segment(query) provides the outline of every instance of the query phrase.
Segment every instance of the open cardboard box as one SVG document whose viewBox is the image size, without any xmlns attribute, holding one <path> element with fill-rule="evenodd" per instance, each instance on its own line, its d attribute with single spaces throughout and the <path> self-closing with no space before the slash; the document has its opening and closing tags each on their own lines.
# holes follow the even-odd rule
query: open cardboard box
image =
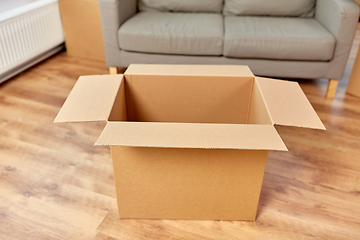
<svg viewBox="0 0 360 240">
<path fill-rule="evenodd" d="M 124 75 L 85 76 L 80 77 L 54 122 L 107 121 L 106 126 L 95 145 L 110 146 L 112 155 L 119 213 L 120 218 L 179 219 L 226 220 L 255 220 L 268 151 L 272 150 L 287 151 L 286 147 L 275 129 L 274 124 L 321 129 L 325 129 L 297 82 L 275 80 L 255 77 L 247 66 L 163 65 L 130 65 Z"/>
</svg>

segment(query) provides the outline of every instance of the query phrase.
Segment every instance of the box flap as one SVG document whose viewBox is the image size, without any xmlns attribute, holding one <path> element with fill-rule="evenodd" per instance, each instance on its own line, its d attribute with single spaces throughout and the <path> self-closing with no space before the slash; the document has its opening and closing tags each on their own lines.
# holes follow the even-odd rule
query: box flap
<svg viewBox="0 0 360 240">
<path fill-rule="evenodd" d="M 71 122 L 94 121 L 107 121 L 110 113 L 121 83 L 123 79 L 123 75 L 107 75 L 85 76 L 80 77 L 60 110 L 54 122 Z"/>
<path fill-rule="evenodd" d="M 254 76 L 249 67 L 244 65 L 182 65 L 160 64 L 131 64 L 127 69 L 124 74 L 127 75 L 165 75 L 188 76 L 206 76 L 219 77 L 217 76 L 226 77 L 232 76 L 239 77 L 237 76 L 248 77 L 254 77 Z"/>
<path fill-rule="evenodd" d="M 271 121 L 275 124 L 290 126 L 304 127 L 324 130 L 326 129 L 313 108 L 297 82 L 293 82 L 273 79 L 256 77 L 255 80 L 255 84 L 258 84 L 261 93 L 271 118 Z"/>
<path fill-rule="evenodd" d="M 188 123 L 168 123 L 146 122 L 108 122 L 106 126 L 95 145 L 125 146 L 142 147 L 186 148 L 223 149 L 242 149 L 265 150 L 275 150 L 288 151 L 285 145 L 275 129 L 273 125 L 257 125 L 235 124 L 210 124 Z"/>
</svg>

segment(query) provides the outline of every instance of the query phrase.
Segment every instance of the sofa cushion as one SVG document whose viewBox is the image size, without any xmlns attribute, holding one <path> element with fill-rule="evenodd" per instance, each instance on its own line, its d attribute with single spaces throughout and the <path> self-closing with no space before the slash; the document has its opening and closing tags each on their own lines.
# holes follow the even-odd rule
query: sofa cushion
<svg viewBox="0 0 360 240">
<path fill-rule="evenodd" d="M 232 16 L 235 15 L 246 15 L 269 16 L 280 16 L 303 17 L 314 17 L 315 9 L 315 0 L 225 0 L 224 8 L 223 11 L 224 15 Z"/>
<path fill-rule="evenodd" d="M 331 60 L 333 56 L 336 41 L 333 35 L 326 30 L 319 22 L 312 18 L 287 18 L 265 17 L 249 17 L 227 16 L 225 20 L 224 55 L 228 57 L 241 58 L 281 59 L 282 60 L 302 60 L 325 61 Z"/>
<path fill-rule="evenodd" d="M 121 49 L 129 51 L 152 53 L 176 54 L 195 55 L 222 55 L 223 45 L 223 18 L 221 14 L 203 13 L 191 14 L 193 13 L 179 13 L 157 12 L 140 12 L 123 24 L 118 31 L 118 35 L 119 45 Z"/>
<path fill-rule="evenodd" d="M 166 0 L 139 0 L 138 5 L 140 11 L 158 11 L 167 12 L 171 11 L 172 12 L 212 12 L 221 13 L 223 6 L 223 0 Z"/>
</svg>

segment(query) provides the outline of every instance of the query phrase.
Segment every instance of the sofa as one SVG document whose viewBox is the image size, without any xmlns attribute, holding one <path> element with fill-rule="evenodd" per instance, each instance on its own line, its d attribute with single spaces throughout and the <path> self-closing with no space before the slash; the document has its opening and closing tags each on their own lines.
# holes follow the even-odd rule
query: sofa
<svg viewBox="0 0 360 240">
<path fill-rule="evenodd" d="M 337 81 L 342 79 L 359 18 L 359 8 L 352 0 L 168 0 L 99 0 L 106 59 L 106 63 L 112 73 L 117 73 L 117 67 L 126 67 L 132 63 L 191 64 L 209 64 L 248 65 L 254 74 L 262 76 L 300 79 L 329 78 L 327 97 L 333 97 L 336 91 Z"/>
</svg>

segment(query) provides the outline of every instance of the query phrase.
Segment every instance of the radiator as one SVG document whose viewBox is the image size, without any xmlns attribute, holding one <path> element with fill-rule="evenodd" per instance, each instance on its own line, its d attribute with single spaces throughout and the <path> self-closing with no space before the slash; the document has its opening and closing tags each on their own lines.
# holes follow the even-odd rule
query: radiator
<svg viewBox="0 0 360 240">
<path fill-rule="evenodd" d="M 0 14 L 0 75 L 4 80 L 4 75 L 16 71 L 16 69 L 31 64 L 31 61 L 36 62 L 36 58 L 45 54 L 64 42 L 64 36 L 61 23 L 58 4 L 57 0 L 39 0 Z"/>
</svg>

